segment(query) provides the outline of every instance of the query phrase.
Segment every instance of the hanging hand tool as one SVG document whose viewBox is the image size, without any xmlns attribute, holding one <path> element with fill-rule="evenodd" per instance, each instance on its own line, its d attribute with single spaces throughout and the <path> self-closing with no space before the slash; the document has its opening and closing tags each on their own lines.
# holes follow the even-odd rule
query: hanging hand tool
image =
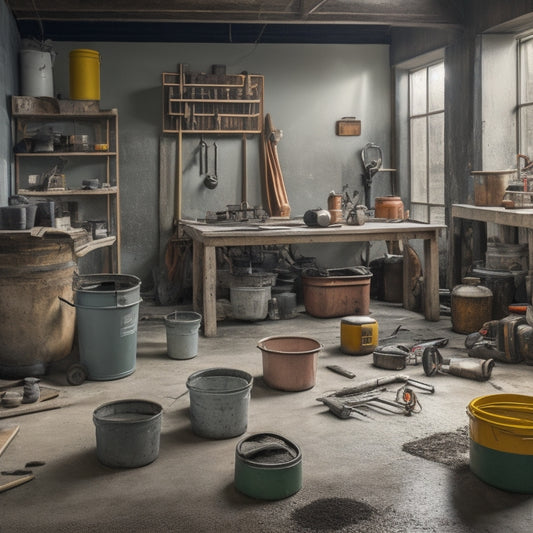
<svg viewBox="0 0 533 533">
<path fill-rule="evenodd" d="M 372 142 L 368 142 L 363 148 L 361 152 L 361 156 L 364 170 L 363 177 L 365 204 L 368 209 L 372 209 L 371 192 L 371 187 L 374 175 L 378 172 L 382 164 L 382 151 L 380 147 Z"/>
<path fill-rule="evenodd" d="M 207 159 L 208 154 L 207 150 L 208 150 L 207 144 L 204 140 L 202 135 L 200 143 L 200 171 L 199 169 L 200 176 L 203 176 L 207 171 L 208 164 Z"/>
<path fill-rule="evenodd" d="M 208 147 L 206 143 L 205 148 L 205 174 L 204 183 L 205 187 L 212 190 L 216 188 L 218 184 L 218 178 L 216 174 L 217 170 L 217 148 L 216 143 L 214 143 L 215 159 L 215 174 L 209 174 L 208 163 Z"/>
</svg>

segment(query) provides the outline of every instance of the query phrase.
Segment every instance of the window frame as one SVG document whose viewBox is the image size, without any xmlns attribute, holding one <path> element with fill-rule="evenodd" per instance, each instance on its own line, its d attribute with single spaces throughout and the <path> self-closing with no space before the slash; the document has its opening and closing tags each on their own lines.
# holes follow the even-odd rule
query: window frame
<svg viewBox="0 0 533 533">
<path fill-rule="evenodd" d="M 442 78 L 443 87 L 442 107 L 430 111 L 430 86 L 431 82 L 430 69 L 440 64 L 445 69 L 445 62 L 443 57 L 417 66 L 407 70 L 407 116 L 409 140 L 408 145 L 408 165 L 410 178 L 409 182 L 410 202 L 412 211 L 425 212 L 422 222 L 434 222 L 435 213 L 431 213 L 437 208 L 441 210 L 438 222 L 444 223 L 446 215 L 446 202 L 444 158 L 445 154 L 445 138 L 443 137 L 442 153 L 440 155 L 442 159 L 442 189 L 439 193 L 440 201 L 435 201 L 431 194 L 431 177 L 430 158 L 435 149 L 431 146 L 430 121 L 431 116 L 441 116 L 445 122 L 445 70 Z M 425 201 L 415 200 L 417 196 L 414 190 L 416 184 L 412 177 L 413 173 L 413 125 L 414 121 L 421 118 L 425 119 L 425 159 L 424 163 L 425 169 Z M 412 76 L 419 71 L 425 71 L 425 113 L 412 113 L 413 98 L 412 87 Z M 442 135 L 445 135 L 445 124 L 443 121 L 442 130 Z"/>
</svg>

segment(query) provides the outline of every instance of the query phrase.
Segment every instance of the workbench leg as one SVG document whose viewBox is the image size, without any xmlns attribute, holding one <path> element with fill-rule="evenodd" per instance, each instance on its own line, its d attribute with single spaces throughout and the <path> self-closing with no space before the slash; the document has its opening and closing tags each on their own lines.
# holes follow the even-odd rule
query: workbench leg
<svg viewBox="0 0 533 533">
<path fill-rule="evenodd" d="M 204 246 L 203 261 L 203 311 L 204 333 L 205 337 L 215 337 L 217 333 L 216 300 L 216 248 L 213 246 Z"/>
<path fill-rule="evenodd" d="M 403 290 L 402 295 L 403 303 L 403 307 L 408 310 L 412 310 L 413 308 L 410 296 L 410 292 L 411 292 L 409 284 L 410 275 L 409 266 L 408 246 L 405 245 L 409 243 L 405 243 L 405 239 L 402 244 L 403 252 L 402 282 Z"/>
<path fill-rule="evenodd" d="M 533 230 L 529 229 L 527 230 L 528 244 L 528 274 L 526 277 L 526 283 L 527 299 L 528 303 L 532 303 L 533 287 Z"/>
<path fill-rule="evenodd" d="M 439 280 L 439 257 L 437 231 L 431 238 L 424 241 L 424 312 L 426 320 L 436 321 L 440 320 Z"/>
<path fill-rule="evenodd" d="M 202 267 L 204 251 L 204 245 L 194 239 L 193 244 L 192 276 L 192 300 L 193 310 L 199 313 L 203 314 L 202 301 Z"/>
</svg>

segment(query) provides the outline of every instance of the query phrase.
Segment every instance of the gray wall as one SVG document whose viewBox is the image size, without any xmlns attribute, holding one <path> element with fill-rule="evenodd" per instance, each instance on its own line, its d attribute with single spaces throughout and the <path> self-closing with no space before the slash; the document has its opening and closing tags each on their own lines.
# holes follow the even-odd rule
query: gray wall
<svg viewBox="0 0 533 533">
<path fill-rule="evenodd" d="M 0 6 L 0 128 L 0 206 L 7 205 L 7 201 L 10 191 L 9 185 L 11 173 L 12 148 L 10 118 L 10 96 L 18 93 L 18 80 L 17 76 L 18 68 L 17 64 L 19 41 L 18 32 L 13 18 L 5 2 L 1 1 Z"/>
<path fill-rule="evenodd" d="M 58 53 L 54 67 L 54 90 L 68 99 L 69 87 L 68 57 L 70 49 L 89 48 L 101 52 L 101 108 L 118 107 L 120 131 L 120 168 L 123 272 L 138 275 L 146 281 L 159 259 L 159 155 L 161 132 L 161 71 L 176 72 L 178 62 L 187 63 L 193 71 L 209 71 L 211 64 L 226 64 L 228 74 L 244 71 L 265 75 L 265 112 L 270 113 L 275 127 L 283 130 L 284 136 L 277 148 L 293 216 L 302 215 L 308 208 L 326 207 L 329 190 L 341 191 L 343 185 L 362 191 L 360 151 L 366 142 L 377 142 L 384 150 L 384 166 L 390 166 L 391 98 L 389 47 L 384 45 L 221 45 L 155 43 L 103 43 L 59 42 L 54 44 Z M 216 140 L 219 150 L 219 186 L 212 191 L 203 187 L 198 170 L 198 136 L 184 138 L 184 168 L 182 214 L 184 218 L 203 218 L 207 210 L 222 210 L 226 205 L 241 202 L 241 138 L 207 137 L 209 144 Z M 248 139 L 248 202 L 253 205 L 261 204 L 258 150 L 258 137 Z M 358 137 L 339 137 L 335 135 L 335 121 L 342 117 L 356 115 L 362 122 L 362 135 Z M 390 180 L 376 180 L 375 195 L 390 194 Z M 174 173 L 171 168 L 161 179 L 169 179 Z"/>
</svg>

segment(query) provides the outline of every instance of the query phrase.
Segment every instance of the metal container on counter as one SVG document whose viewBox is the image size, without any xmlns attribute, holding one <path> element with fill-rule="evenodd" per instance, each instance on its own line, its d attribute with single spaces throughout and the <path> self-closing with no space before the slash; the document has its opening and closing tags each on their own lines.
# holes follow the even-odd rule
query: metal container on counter
<svg viewBox="0 0 533 533">
<path fill-rule="evenodd" d="M 393 220 L 402 219 L 404 218 L 404 207 L 401 198 L 397 196 L 386 196 L 384 197 L 377 197 L 375 200 L 375 218 L 381 218 Z"/>
</svg>

